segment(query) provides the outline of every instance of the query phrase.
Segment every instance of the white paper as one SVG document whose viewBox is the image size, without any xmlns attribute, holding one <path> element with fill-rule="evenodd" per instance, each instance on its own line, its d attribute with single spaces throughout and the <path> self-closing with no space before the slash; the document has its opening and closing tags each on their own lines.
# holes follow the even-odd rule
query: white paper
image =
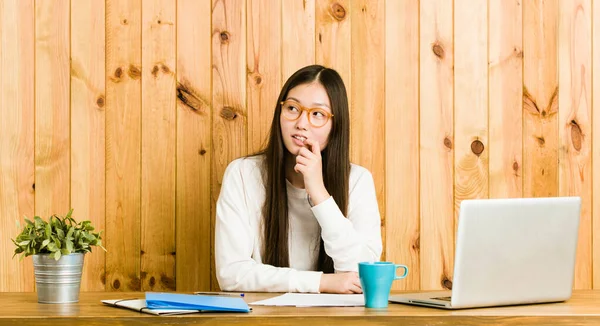
<svg viewBox="0 0 600 326">
<path fill-rule="evenodd" d="M 330 306 L 330 307 L 353 306 L 364 306 L 364 298 L 363 294 L 316 294 L 294 293 L 288 293 L 268 299 L 249 303 L 251 305 L 278 306 L 312 307 Z"/>
<path fill-rule="evenodd" d="M 196 313 L 201 311 L 199 310 L 191 310 L 169 309 L 151 309 L 147 308 L 145 299 L 132 299 L 128 300 L 100 300 L 105 304 L 112 306 L 134 310 L 140 312 L 147 313 L 155 315 L 172 315 L 183 314 Z"/>
</svg>

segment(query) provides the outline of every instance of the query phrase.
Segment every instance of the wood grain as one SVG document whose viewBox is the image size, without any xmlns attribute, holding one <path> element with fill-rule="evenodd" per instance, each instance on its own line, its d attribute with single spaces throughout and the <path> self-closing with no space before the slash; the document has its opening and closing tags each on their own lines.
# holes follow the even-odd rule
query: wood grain
<svg viewBox="0 0 600 326">
<path fill-rule="evenodd" d="M 247 136 L 246 81 L 246 6 L 244 0 L 213 0 L 212 11 L 212 96 L 213 106 L 212 143 L 211 196 L 211 243 L 214 243 L 214 223 L 216 203 L 220 192 L 223 174 L 227 166 L 233 159 L 247 154 L 248 143 Z M 214 257 L 211 255 L 211 289 L 216 290 L 219 286 L 215 276 Z M 210 254 L 214 255 L 214 246 Z"/>
<path fill-rule="evenodd" d="M 534 0 L 523 2 L 523 51 L 524 59 L 523 117 L 523 197 L 541 197 L 558 195 L 558 75 L 557 47 L 558 35 L 557 31 L 558 21 L 558 0 Z"/>
<path fill-rule="evenodd" d="M 176 80 L 175 76 L 176 66 L 175 52 L 176 48 L 176 3 L 168 0 L 144 0 L 142 4 L 142 89 L 141 190 L 141 278 L 143 291 L 154 291 L 175 290 L 175 191 L 176 183 L 175 176 L 176 162 Z"/>
<path fill-rule="evenodd" d="M 352 103 L 351 84 L 351 39 L 352 35 L 351 24 L 351 0 L 320 0 L 316 2 L 315 24 L 316 40 L 315 38 L 316 63 L 336 70 L 342 78 L 345 84 L 349 98 L 349 103 Z"/>
<path fill-rule="evenodd" d="M 385 157 L 373 153 L 383 153 L 385 149 L 385 142 L 381 141 L 385 138 L 385 27 L 385 8 L 384 1 L 371 1 L 355 0 L 351 2 L 352 26 L 352 38 L 351 57 L 352 61 L 351 76 L 352 83 L 351 92 L 350 139 L 350 157 L 351 161 L 366 168 L 372 173 L 381 217 L 382 237 L 385 244 L 385 197 L 384 193 L 385 185 Z M 385 246 L 381 258 L 385 259 Z"/>
<path fill-rule="evenodd" d="M 105 231 L 105 66 L 105 2 L 101 0 L 71 1 L 71 133 L 77 136 L 71 138 L 71 199 L 74 217 L 79 221 L 90 220 L 97 231 Z M 81 283 L 81 291 L 105 291 L 105 252 L 100 248 L 95 248 L 92 253 L 86 254 Z"/>
<path fill-rule="evenodd" d="M 70 52 L 70 2 L 66 0 L 43 0 L 35 2 L 35 181 L 36 187 L 35 214 L 47 219 L 52 214 L 67 214 L 70 208 L 70 87 L 70 66 L 69 62 Z"/>
<path fill-rule="evenodd" d="M 386 43 L 385 64 L 386 68 L 385 79 L 385 155 L 386 159 L 385 166 L 386 226 L 386 260 L 409 266 L 409 274 L 404 280 L 393 283 L 393 289 L 420 289 L 420 267 L 419 169 L 419 7 L 417 2 L 403 1 L 387 1 L 385 5 L 385 27 Z"/>
<path fill-rule="evenodd" d="M 453 216 L 454 180 L 454 157 L 453 76 L 453 61 L 452 4 L 444 0 L 421 0 L 420 5 L 420 116 L 420 211 L 421 215 L 420 228 L 420 262 L 427 262 L 427 268 L 421 268 L 421 289 L 434 289 L 451 288 L 454 254 L 454 220 Z"/>
<path fill-rule="evenodd" d="M 24 226 L 24 216 L 32 220 L 34 213 L 34 65 L 35 14 L 33 1 L 9 0 L 11 1 L 0 1 L 0 231 L 0 292 L 13 291 L 33 291 L 34 287 L 33 267 L 31 258 L 20 261 L 17 256 L 13 257 L 15 247 L 12 241 L 21 231 L 16 222 Z"/>
<path fill-rule="evenodd" d="M 505 1 L 501 0 L 490 0 L 489 5 L 489 55 L 489 149 L 489 198 L 517 198 L 523 196 L 523 122 L 522 100 L 523 94 L 523 8 L 522 1 L 516 0 Z"/>
<path fill-rule="evenodd" d="M 210 14 L 211 4 L 207 1 L 199 2 L 195 0 L 178 0 L 177 6 L 177 161 L 176 173 L 177 177 L 176 202 L 176 287 L 178 291 L 210 291 L 210 259 L 211 255 L 210 200 L 211 160 L 212 156 L 211 143 L 211 54 L 208 50 L 211 46 Z"/>
<path fill-rule="evenodd" d="M 214 211 L 223 172 L 232 160 L 262 147 L 281 85 L 296 69 L 316 62 L 339 71 L 350 96 L 352 129 L 351 159 L 373 171 L 383 221 L 384 259 L 410 264 L 410 277 L 394 284 L 396 289 L 439 289 L 452 286 L 455 219 L 459 204 L 464 198 L 502 197 L 582 196 L 583 204 L 575 288 L 600 287 L 600 241 L 592 241 L 600 235 L 599 203 L 593 200 L 594 189 L 600 189 L 593 167 L 600 169 L 600 151 L 593 150 L 597 117 L 593 113 L 593 94 L 599 84 L 594 48 L 600 31 L 594 21 L 600 9 L 589 0 L 392 1 L 372 0 L 104 0 L 0 0 L 0 228 L 3 236 L 0 242 L 0 291 L 33 291 L 31 258 L 21 262 L 12 258 L 15 219 L 65 213 L 74 206 L 76 218 L 91 218 L 99 229 L 104 229 L 105 258 L 98 250 L 86 257 L 83 290 L 138 291 L 145 289 L 219 289 L 214 274 Z"/>
<path fill-rule="evenodd" d="M 134 1 L 122 0 L 107 0 L 106 5 L 106 215 L 106 268 L 107 290 L 130 291 L 138 291 L 142 290 L 140 278 L 141 208 L 141 110 L 141 0 Z"/>
<path fill-rule="evenodd" d="M 456 0 L 454 4 L 454 26 L 455 32 L 454 47 L 455 53 L 454 62 L 454 105 L 455 137 L 454 180 L 455 192 L 454 197 L 455 235 L 457 230 L 461 201 L 467 199 L 489 198 L 489 169 L 488 116 L 488 91 L 487 16 L 487 3 L 482 1 L 474 2 L 467 0 Z"/>
<path fill-rule="evenodd" d="M 247 62 L 247 107 L 248 129 L 248 153 L 255 153 L 265 147 L 278 97 L 281 86 L 281 27 L 281 2 L 277 0 L 248 0 L 247 5 Z"/>
<path fill-rule="evenodd" d="M 592 40 L 591 35 L 591 0 L 559 0 L 558 53 L 559 77 L 559 196 L 580 196 L 582 200 L 575 273 L 574 289 L 587 289 L 592 288 L 592 226 L 591 222 L 592 196 L 592 135 L 592 101 L 591 74 L 592 70 L 591 49 Z"/>
<path fill-rule="evenodd" d="M 315 3 L 321 1 L 313 0 L 291 0 L 287 1 L 281 1 L 281 24 L 282 28 L 281 49 L 281 86 L 296 71 L 301 68 L 315 63 L 315 49 L 316 45 L 315 38 L 316 18 L 315 20 L 316 7 Z"/>
<path fill-rule="evenodd" d="M 593 94 L 600 94 L 600 24 L 592 23 L 592 55 L 592 88 L 592 112 L 597 112 L 592 114 L 592 144 L 600 144 L 600 132 L 596 132 L 600 126 L 600 114 L 596 113 L 600 111 L 598 98 Z M 592 284 L 594 289 L 600 288 L 600 201 L 593 199 L 592 206 L 592 265 Z M 596 173 L 600 170 L 600 151 L 592 148 L 592 178 L 592 194 L 600 194 L 600 173 Z M 592 21 L 598 21 L 600 18 L 600 6 L 592 6 Z"/>
</svg>

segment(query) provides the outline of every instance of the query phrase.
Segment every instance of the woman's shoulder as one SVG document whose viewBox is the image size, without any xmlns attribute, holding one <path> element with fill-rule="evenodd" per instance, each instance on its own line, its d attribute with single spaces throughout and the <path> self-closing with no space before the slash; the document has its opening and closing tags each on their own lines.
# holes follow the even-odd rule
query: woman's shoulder
<svg viewBox="0 0 600 326">
<path fill-rule="evenodd" d="M 351 195 L 361 196 L 369 192 L 374 191 L 374 182 L 372 174 L 367 168 L 359 165 L 351 163 L 351 168 L 349 178 L 349 190 Z"/>
<path fill-rule="evenodd" d="M 355 185 L 359 183 L 360 182 L 368 181 L 373 182 L 372 180 L 373 178 L 371 172 L 366 168 L 357 164 L 351 163 L 351 166 L 349 178 L 350 189 L 353 189 Z"/>
<path fill-rule="evenodd" d="M 371 172 L 366 168 L 360 165 L 353 163 L 351 163 L 350 175 L 350 179 L 355 178 L 359 178 L 364 176 L 367 175 L 371 176 Z"/>
<path fill-rule="evenodd" d="M 264 160 L 264 155 L 256 155 L 254 156 L 250 156 L 242 157 L 235 159 L 229 163 L 226 170 L 226 174 L 236 172 L 243 176 L 245 176 L 257 173 L 259 174 L 262 168 L 262 164 Z"/>
</svg>

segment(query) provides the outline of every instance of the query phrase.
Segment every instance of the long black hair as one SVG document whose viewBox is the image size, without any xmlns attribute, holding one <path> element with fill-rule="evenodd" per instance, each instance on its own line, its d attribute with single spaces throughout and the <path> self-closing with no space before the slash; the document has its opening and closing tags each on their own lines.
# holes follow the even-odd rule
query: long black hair
<svg viewBox="0 0 600 326">
<path fill-rule="evenodd" d="M 259 154 L 264 155 L 263 178 L 266 190 L 266 197 L 263 209 L 263 262 L 278 267 L 289 267 L 289 257 L 288 244 L 289 232 L 288 201 L 285 176 L 285 161 L 293 155 L 285 147 L 282 137 L 280 120 L 281 110 L 280 102 L 285 101 L 290 90 L 299 85 L 317 82 L 324 87 L 330 100 L 331 108 L 333 114 L 331 131 L 329 135 L 327 146 L 322 151 L 323 178 L 326 189 L 333 197 L 342 212 L 346 217 L 348 202 L 350 166 L 349 155 L 349 108 L 346 88 L 340 75 L 334 70 L 318 65 L 311 65 L 298 70 L 287 80 L 278 97 L 267 145 Z M 318 269 L 326 273 L 330 273 L 334 271 L 333 261 L 325 252 L 323 240 L 321 238 L 318 262 Z"/>
</svg>

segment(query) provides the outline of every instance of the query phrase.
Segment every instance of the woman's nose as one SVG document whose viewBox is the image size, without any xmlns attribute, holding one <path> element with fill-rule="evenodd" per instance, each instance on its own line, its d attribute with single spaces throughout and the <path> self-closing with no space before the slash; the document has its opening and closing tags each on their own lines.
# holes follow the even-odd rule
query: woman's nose
<svg viewBox="0 0 600 326">
<path fill-rule="evenodd" d="M 307 127 L 309 123 L 308 118 L 308 112 L 302 111 L 304 112 L 301 112 L 300 116 L 297 120 L 296 122 L 296 126 L 298 129 L 302 129 L 306 130 Z"/>
</svg>

